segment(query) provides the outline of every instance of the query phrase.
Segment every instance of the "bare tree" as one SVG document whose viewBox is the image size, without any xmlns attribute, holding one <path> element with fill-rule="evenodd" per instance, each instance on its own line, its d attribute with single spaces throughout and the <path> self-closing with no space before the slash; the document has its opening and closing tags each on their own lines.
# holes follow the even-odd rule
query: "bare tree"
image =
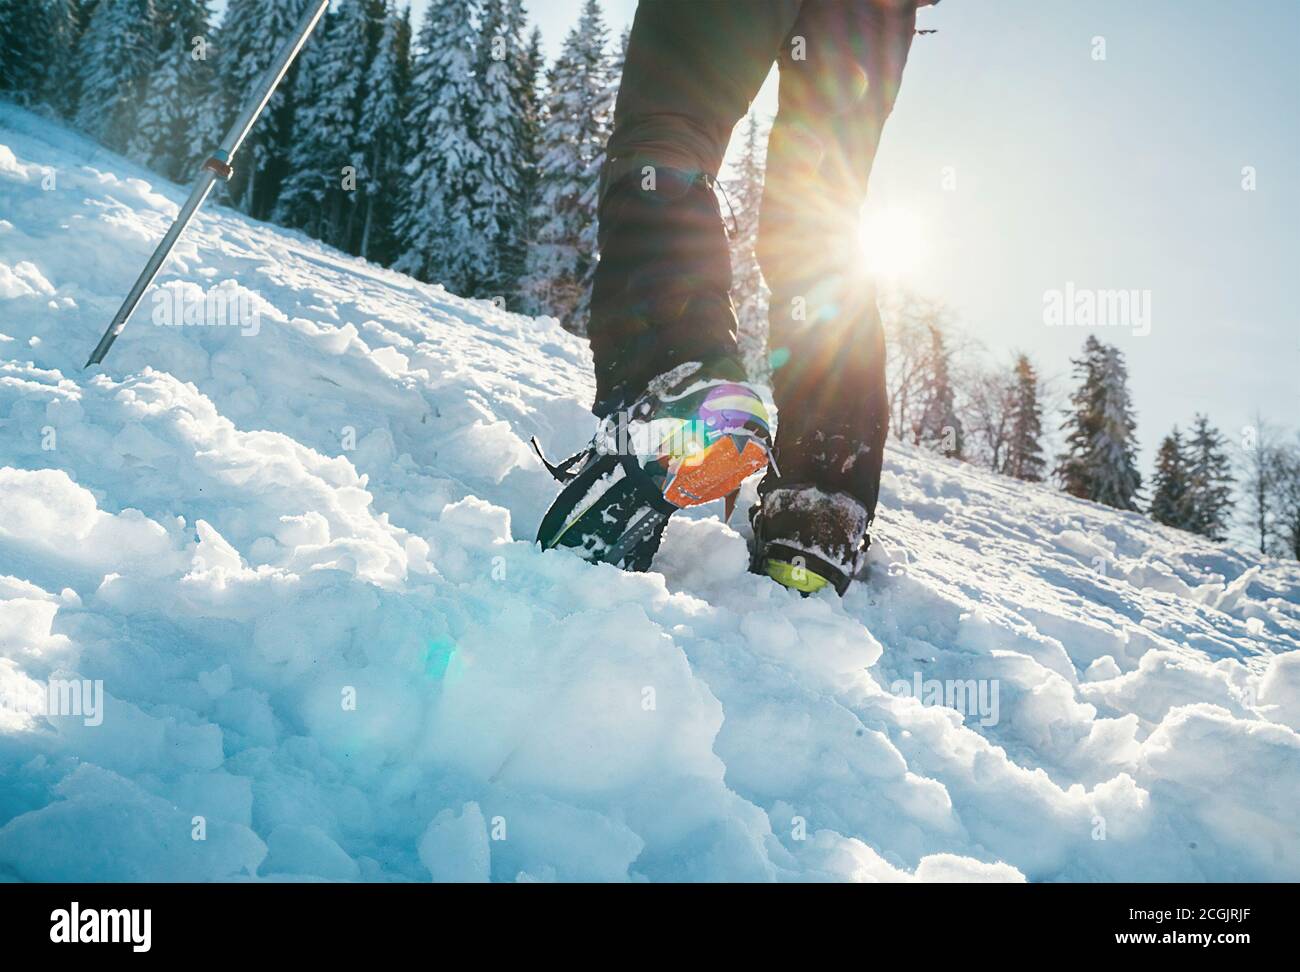
<svg viewBox="0 0 1300 972">
<path fill-rule="evenodd" d="M 1295 442 L 1280 444 L 1274 450 L 1272 469 L 1273 491 L 1274 529 L 1273 551 L 1279 556 L 1300 560 L 1300 435 Z"/>
<path fill-rule="evenodd" d="M 1011 442 L 1016 402 L 1016 386 L 1014 373 L 1005 367 L 990 367 L 980 363 L 966 369 L 961 383 L 963 403 L 962 414 L 968 438 L 967 458 L 999 473 L 1006 472 L 1007 454 Z"/>
<path fill-rule="evenodd" d="M 919 422 L 930 344 L 928 325 L 940 323 L 943 311 L 941 307 L 910 292 L 903 291 L 890 294 L 881 301 L 881 311 L 888 342 L 888 361 L 887 368 L 890 408 L 890 426 L 896 438 L 909 441 L 914 439 Z"/>
<path fill-rule="evenodd" d="M 1243 505 L 1243 519 L 1256 540 L 1261 553 L 1268 553 L 1275 528 L 1276 511 L 1275 507 L 1280 445 L 1276 429 L 1257 412 L 1251 424 L 1243 428 L 1239 451 L 1239 460 L 1242 466 L 1242 485 L 1245 501 Z"/>
<path fill-rule="evenodd" d="M 927 411 L 933 420 L 936 384 L 950 384 L 959 390 L 970 382 L 963 378 L 980 349 L 979 344 L 953 326 L 950 311 L 941 303 L 904 290 L 883 294 L 880 304 L 888 345 L 887 375 L 890 406 L 890 426 L 896 439 L 918 445 L 926 435 Z"/>
</svg>

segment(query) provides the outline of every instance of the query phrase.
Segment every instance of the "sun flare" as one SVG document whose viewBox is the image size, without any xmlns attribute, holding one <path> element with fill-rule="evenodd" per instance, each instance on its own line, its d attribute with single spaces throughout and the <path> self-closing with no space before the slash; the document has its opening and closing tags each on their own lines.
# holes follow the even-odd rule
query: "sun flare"
<svg viewBox="0 0 1300 972">
<path fill-rule="evenodd" d="M 914 272 L 924 260 L 926 253 L 926 240 L 922 221 L 914 210 L 899 206 L 888 205 L 881 207 L 864 207 L 859 222 L 859 245 L 862 269 L 867 274 L 882 278 L 904 277 Z"/>
</svg>

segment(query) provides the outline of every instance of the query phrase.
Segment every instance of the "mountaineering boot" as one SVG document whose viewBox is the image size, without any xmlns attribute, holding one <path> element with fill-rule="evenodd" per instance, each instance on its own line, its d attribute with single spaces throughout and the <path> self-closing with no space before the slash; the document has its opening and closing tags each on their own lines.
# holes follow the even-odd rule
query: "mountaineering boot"
<svg viewBox="0 0 1300 972">
<path fill-rule="evenodd" d="M 865 561 L 867 540 L 868 514 L 864 506 L 848 494 L 840 492 L 827 493 L 813 485 L 771 489 L 749 511 L 754 534 L 751 569 L 807 596 L 831 585 L 841 597 Z"/>
<path fill-rule="evenodd" d="M 711 363 L 687 362 L 655 378 L 631 406 L 606 415 L 588 448 L 557 465 L 542 460 L 564 488 L 543 518 L 536 540 L 546 549 L 565 546 L 590 562 L 610 563 L 632 571 L 648 570 L 668 519 L 676 510 L 722 499 L 734 493 L 746 478 L 768 466 L 772 441 L 765 404 L 733 360 L 723 359 Z"/>
</svg>

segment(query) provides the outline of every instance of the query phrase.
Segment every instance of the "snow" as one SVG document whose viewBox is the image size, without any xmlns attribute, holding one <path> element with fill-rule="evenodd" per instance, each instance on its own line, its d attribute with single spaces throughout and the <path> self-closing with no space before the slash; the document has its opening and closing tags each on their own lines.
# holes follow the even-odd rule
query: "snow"
<svg viewBox="0 0 1300 972">
<path fill-rule="evenodd" d="M 256 335 L 231 326 L 158 327 L 139 314 L 98 371 L 79 368 L 185 191 L 31 114 L 0 104 L 0 495 L 0 880 L 1296 880 L 1300 875 L 1300 568 L 925 454 L 890 447 L 867 582 L 805 600 L 745 570 L 746 489 L 730 526 L 710 507 L 673 518 L 653 574 L 633 575 L 534 547 L 531 536 L 556 487 L 525 443 L 533 434 L 557 456 L 578 449 L 593 430 L 586 346 L 557 327 L 452 295 L 214 206 L 197 218 L 164 278 L 191 289 L 240 288 L 262 309 Z M 101 687 L 102 721 L 25 704 Z"/>
</svg>

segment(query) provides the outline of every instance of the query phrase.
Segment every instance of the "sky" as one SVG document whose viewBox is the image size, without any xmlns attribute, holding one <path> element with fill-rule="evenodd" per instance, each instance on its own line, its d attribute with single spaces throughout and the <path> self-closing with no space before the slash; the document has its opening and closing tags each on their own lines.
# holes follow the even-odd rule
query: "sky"
<svg viewBox="0 0 1300 972">
<path fill-rule="evenodd" d="M 911 229 L 925 241 L 924 254 L 910 270 L 910 284 L 951 304 L 959 320 L 992 350 L 1024 348 L 1049 372 L 1064 372 L 1088 332 L 1118 345 L 1127 357 L 1147 472 L 1160 436 L 1201 410 L 1236 440 L 1256 408 L 1280 422 L 1300 418 L 1300 318 L 1290 292 L 1300 252 L 1296 157 L 1300 149 L 1294 40 L 1300 36 L 1300 2 L 1276 0 L 1226 4 L 1212 0 L 1090 0 L 1086 5 L 1026 0 L 948 0 L 921 17 L 938 34 L 918 37 L 871 182 L 872 206 L 893 205 L 916 215 Z M 1076 287 L 1150 292 L 1150 327 L 1050 327 L 1044 320 L 1044 293 Z M 1243 189 L 1244 167 L 1254 167 L 1255 191 Z M 942 172 L 951 165 L 957 189 L 945 191 Z M 1105 39 L 1105 60 L 1094 60 L 1094 38 Z"/>
<path fill-rule="evenodd" d="M 1300 34 L 1300 4 L 1294 0 L 1143 0 L 1089 0 L 1087 5 L 1041 0 L 947 0 L 920 13 L 919 25 L 939 32 L 917 38 L 872 178 L 868 215 L 877 229 L 873 251 L 890 257 L 890 279 L 949 305 L 958 324 L 999 361 L 1022 349 L 1066 390 L 1071 363 L 1089 332 L 1120 347 L 1128 360 L 1145 475 L 1161 437 L 1203 411 L 1236 442 L 1258 409 L 1274 422 L 1296 424 L 1300 409 L 1300 319 L 1290 290 L 1300 259 L 1298 168 L 1300 129 L 1295 94 L 1300 84 L 1293 43 Z M 1125 326 L 1050 326 L 1044 309 L 1050 299 L 1127 290 L 1150 317 L 1131 314 Z M 529 9 L 553 57 L 578 15 L 582 0 L 530 0 Z M 603 0 L 612 36 L 632 22 L 636 0 Z M 759 112 L 771 115 L 777 105 L 775 72 L 756 102 Z M 1242 187 L 1247 166 L 1253 171 L 1253 191 Z M 428 0 L 412 0 L 417 21 Z"/>
</svg>

